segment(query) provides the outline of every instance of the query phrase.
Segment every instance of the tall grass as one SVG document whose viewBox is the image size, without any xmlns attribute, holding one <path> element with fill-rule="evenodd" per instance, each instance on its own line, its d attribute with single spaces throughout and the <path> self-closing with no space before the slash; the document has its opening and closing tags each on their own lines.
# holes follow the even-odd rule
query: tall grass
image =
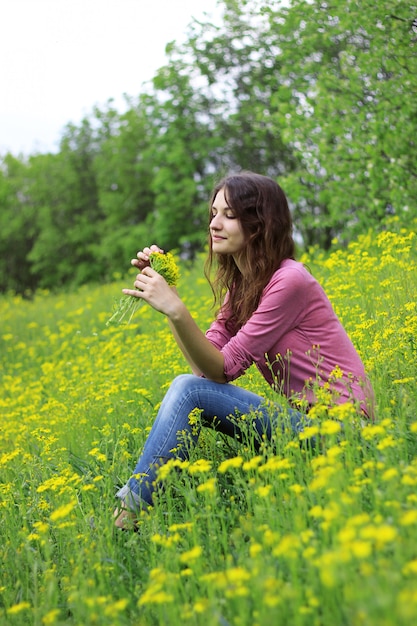
<svg viewBox="0 0 417 626">
<path fill-rule="evenodd" d="M 377 394 L 377 417 L 375 423 L 361 423 L 349 408 L 317 411 L 317 422 L 310 427 L 320 443 L 312 449 L 303 434 L 299 440 L 287 432 L 255 454 L 249 439 L 239 445 L 207 430 L 187 462 L 171 461 L 160 473 L 165 489 L 158 493 L 153 510 L 141 518 L 138 534 L 114 530 L 112 519 L 116 490 L 129 477 L 160 402 L 173 376 L 188 370 L 168 330 L 166 320 L 144 305 L 129 326 L 105 327 L 115 299 L 119 297 L 122 284 L 80 289 L 77 293 L 58 295 L 39 293 L 32 302 L 11 296 L 0 298 L 1 332 L 0 532 L 1 536 L 0 623 L 10 625 L 137 625 L 176 624 L 209 626 L 330 625 L 399 626 L 417 623 L 417 394 L 416 390 L 417 324 L 417 248 L 414 230 L 395 232 L 395 222 L 390 232 L 367 235 L 327 256 L 315 250 L 302 259 L 324 286 L 365 363 Z M 189 272 L 183 267 L 180 291 L 203 329 L 212 318 L 210 294 L 198 266 Z M 237 383 L 273 397 L 253 368 Z"/>
</svg>

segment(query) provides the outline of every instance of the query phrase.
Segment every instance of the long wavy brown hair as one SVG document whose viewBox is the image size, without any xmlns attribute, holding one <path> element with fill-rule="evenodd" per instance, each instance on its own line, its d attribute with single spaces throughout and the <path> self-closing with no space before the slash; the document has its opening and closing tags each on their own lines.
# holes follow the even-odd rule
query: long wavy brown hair
<svg viewBox="0 0 417 626">
<path fill-rule="evenodd" d="M 211 236 L 209 231 L 209 253 L 205 266 L 205 274 L 212 288 L 216 304 L 220 307 L 226 292 L 228 292 L 227 307 L 223 307 L 222 312 L 226 319 L 226 325 L 229 329 L 241 327 L 249 318 L 258 306 L 263 290 L 273 274 L 280 266 L 284 259 L 294 259 L 295 247 L 292 232 L 292 220 L 286 196 L 280 186 L 271 178 L 247 171 L 229 175 L 219 181 L 213 190 L 209 206 L 211 222 L 212 205 L 218 192 L 223 189 L 227 205 L 232 209 L 239 220 L 246 240 L 246 244 L 239 258 L 240 271 L 231 254 L 213 254 Z M 215 275 L 211 278 L 214 267 Z"/>
</svg>

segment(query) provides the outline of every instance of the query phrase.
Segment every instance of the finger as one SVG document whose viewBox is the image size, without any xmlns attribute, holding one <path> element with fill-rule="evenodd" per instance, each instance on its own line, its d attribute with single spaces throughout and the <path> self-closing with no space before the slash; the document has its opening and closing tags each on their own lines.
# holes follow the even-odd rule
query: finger
<svg viewBox="0 0 417 626">
<path fill-rule="evenodd" d="M 152 278 L 156 276 L 159 276 L 158 272 L 157 272 L 152 268 L 150 266 L 146 266 L 142 271 L 140 275 L 138 276 L 142 276 Z"/>
<path fill-rule="evenodd" d="M 143 280 L 143 282 L 149 282 L 149 279 L 152 278 L 160 276 L 154 269 L 147 265 L 142 269 L 140 273 L 136 275 L 136 280 Z"/>
<path fill-rule="evenodd" d="M 149 257 L 152 252 L 158 252 L 162 253 L 165 251 L 155 244 L 153 244 L 149 247 L 146 247 L 142 250 L 137 253 L 137 258 L 141 261 L 147 262 L 149 261 Z"/>
<path fill-rule="evenodd" d="M 136 280 L 134 282 L 134 286 L 138 288 L 139 289 L 143 290 L 143 289 L 149 280 L 149 278 L 145 276 L 141 273 L 136 276 Z"/>
<path fill-rule="evenodd" d="M 148 265 L 149 265 L 149 256 L 144 253 L 143 251 L 139 251 L 137 254 L 137 258 L 131 260 L 131 265 L 138 267 L 140 269 L 142 269 Z"/>
<path fill-rule="evenodd" d="M 145 261 L 145 262 L 149 261 L 149 255 L 151 252 L 150 248 L 144 248 L 143 251 L 139 251 L 137 254 L 137 258 L 141 261 Z"/>
<path fill-rule="evenodd" d="M 133 296 L 138 298 L 142 298 L 143 296 L 143 292 L 133 289 L 122 289 L 122 293 L 126 295 Z"/>
</svg>

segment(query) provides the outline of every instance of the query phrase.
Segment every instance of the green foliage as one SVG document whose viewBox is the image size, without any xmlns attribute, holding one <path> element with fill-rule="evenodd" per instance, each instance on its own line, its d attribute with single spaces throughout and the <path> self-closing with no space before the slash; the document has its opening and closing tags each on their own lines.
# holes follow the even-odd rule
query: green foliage
<svg viewBox="0 0 417 626">
<path fill-rule="evenodd" d="M 30 183 L 28 176 L 26 164 L 7 153 L 0 166 L 0 291 L 20 291 L 31 290 L 37 286 L 37 277 L 28 264 L 28 254 L 32 248 L 37 237 L 38 230 L 33 209 L 28 199 L 28 190 Z"/>
<path fill-rule="evenodd" d="M 417 110 L 417 46 L 415 20 L 417 7 L 414 2 L 383 1 L 378 3 L 353 0 L 328 3 L 295 0 L 284 10 L 275 3 L 265 3 L 265 9 L 270 17 L 270 34 L 280 48 L 281 76 L 289 90 L 283 111 L 286 121 L 285 137 L 299 158 L 299 167 L 284 179 L 284 186 L 295 205 L 295 217 L 306 242 L 328 247 L 332 237 L 342 233 L 346 240 L 370 227 L 379 228 L 384 217 L 394 213 L 405 221 L 416 214 L 417 172 L 416 145 L 414 133 Z"/>
<path fill-rule="evenodd" d="M 213 134 L 206 112 L 208 113 L 207 100 L 199 88 L 194 86 L 190 75 L 193 71 L 188 62 L 176 55 L 174 48 L 171 52 L 170 63 L 159 70 L 153 81 L 155 100 L 160 102 L 153 110 L 154 128 L 155 171 L 152 187 L 155 197 L 154 209 L 150 223 L 151 231 L 156 243 L 164 248 L 171 248 L 186 244 L 188 248 L 201 248 L 205 240 L 208 192 L 206 179 L 211 165 L 211 152 L 217 148 L 218 140 Z"/>
<path fill-rule="evenodd" d="M 98 202 L 104 217 L 97 226 L 96 262 L 100 265 L 102 274 L 110 276 L 123 270 L 132 256 L 140 246 L 140 242 L 148 242 L 150 227 L 148 223 L 154 206 L 154 195 L 152 187 L 154 165 L 152 141 L 152 125 L 150 117 L 146 112 L 147 104 L 143 96 L 136 103 L 132 98 L 126 101 L 127 111 L 120 115 L 109 102 L 105 110 L 95 109 L 95 122 L 98 128 L 100 147 L 94 160 L 94 170 L 97 186 Z"/>
<path fill-rule="evenodd" d="M 207 224 L 207 199 L 215 180 L 232 169 L 251 169 L 278 179 L 289 197 L 300 245 L 308 248 L 316 244 L 327 251 L 335 238 L 347 245 L 352 238 L 371 228 L 382 231 L 393 214 L 404 225 L 417 215 L 417 149 L 414 137 L 417 112 L 417 6 L 413 0 L 382 0 L 378 3 L 361 0 L 292 0 L 286 4 L 277 0 L 221 0 L 222 17 L 216 25 L 208 19 L 191 23 L 186 41 L 167 45 L 167 62 L 137 97 L 126 97 L 125 113 L 119 113 L 110 100 L 105 107 L 96 108 L 77 125 L 69 124 L 63 133 L 58 154 L 33 155 L 22 160 L 6 154 L 0 162 L 0 291 L 32 292 L 38 287 L 55 289 L 94 281 L 105 282 L 124 271 L 135 251 L 153 242 L 166 249 L 179 248 L 191 257 L 205 245 Z"/>
<path fill-rule="evenodd" d="M 270 28 L 258 6 L 258 2 L 239 2 L 227 0 L 222 3 L 224 11 L 220 25 L 196 23 L 190 30 L 190 35 L 183 52 L 184 56 L 192 54 L 194 71 L 198 70 L 199 82 L 205 81 L 209 107 L 206 113 L 211 116 L 212 124 L 222 139 L 216 151 L 216 167 L 222 171 L 233 169 L 248 169 L 275 177 L 292 170 L 295 163 L 291 149 L 283 141 L 282 133 L 285 126 L 284 118 L 280 121 L 282 106 L 282 97 L 274 97 L 284 88 L 281 76 L 281 61 L 278 47 L 271 39 Z"/>
</svg>

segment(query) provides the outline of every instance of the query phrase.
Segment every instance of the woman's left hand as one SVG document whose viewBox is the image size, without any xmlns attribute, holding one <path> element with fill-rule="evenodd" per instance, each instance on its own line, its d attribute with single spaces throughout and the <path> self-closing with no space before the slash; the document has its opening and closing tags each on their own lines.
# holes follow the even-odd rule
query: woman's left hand
<svg viewBox="0 0 417 626">
<path fill-rule="evenodd" d="M 156 310 L 170 317 L 178 306 L 182 303 L 177 293 L 175 288 L 169 286 L 165 279 L 157 272 L 150 267 L 145 267 L 136 277 L 134 285 L 137 289 L 123 289 L 124 294 L 143 299 Z"/>
</svg>

